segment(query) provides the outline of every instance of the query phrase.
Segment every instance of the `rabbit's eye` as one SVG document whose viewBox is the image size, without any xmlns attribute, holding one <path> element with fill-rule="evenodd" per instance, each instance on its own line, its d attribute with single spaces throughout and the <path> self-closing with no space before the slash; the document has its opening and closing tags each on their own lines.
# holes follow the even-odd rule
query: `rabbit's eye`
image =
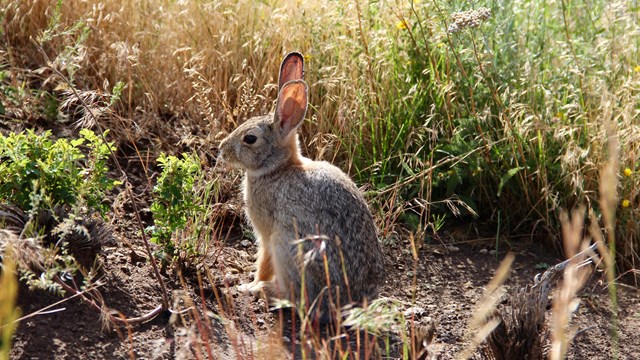
<svg viewBox="0 0 640 360">
<path fill-rule="evenodd" d="M 243 141 L 248 144 L 253 144 L 257 141 L 257 137 L 254 135 L 248 134 L 243 137 Z"/>
</svg>

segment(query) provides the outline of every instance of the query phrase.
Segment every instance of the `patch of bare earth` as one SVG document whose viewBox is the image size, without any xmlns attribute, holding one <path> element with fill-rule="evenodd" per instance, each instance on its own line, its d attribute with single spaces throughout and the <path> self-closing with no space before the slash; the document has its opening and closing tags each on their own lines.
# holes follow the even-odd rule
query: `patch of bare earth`
<svg viewBox="0 0 640 360">
<path fill-rule="evenodd" d="M 488 245 L 443 246 L 439 244 L 421 246 L 417 263 L 412 260 L 408 242 L 384 245 L 388 278 L 381 295 L 398 300 L 412 313 L 416 324 L 434 323 L 436 331 L 434 347 L 442 359 L 452 359 L 463 346 L 466 326 L 477 302 L 504 254 L 500 252 L 496 255 Z M 21 322 L 13 340 L 12 359 L 167 359 L 206 356 L 197 322 L 186 313 L 172 315 L 165 313 L 143 324 L 105 328 L 99 313 L 77 297 L 52 308 L 46 313 L 31 317 Z M 236 240 L 221 246 L 212 246 L 202 271 L 201 286 L 195 271 L 182 271 L 182 283 L 179 274 L 169 270 L 163 275 L 174 310 L 184 310 L 194 306 L 200 308 L 201 320 L 209 321 L 209 345 L 215 358 L 230 359 L 241 353 L 245 357 L 273 356 L 257 349 L 271 341 L 275 337 L 285 340 L 278 356 L 291 356 L 291 348 L 300 356 L 299 347 L 291 330 L 277 336 L 276 313 L 268 312 L 265 302 L 237 293 L 234 285 L 251 280 L 250 270 L 256 248 Z M 116 242 L 105 247 L 101 256 L 104 268 L 103 284 L 100 291 L 107 305 L 127 317 L 139 316 L 155 308 L 162 300 L 160 288 L 146 259 L 133 255 L 132 248 L 139 254 L 144 254 L 135 223 L 125 216 L 116 222 Z M 609 295 L 599 272 L 595 272 L 581 296 L 581 303 L 572 323 L 578 332 L 569 353 L 569 359 L 609 359 L 612 355 L 611 327 L 612 315 Z M 620 286 L 618 290 L 620 353 L 622 359 L 640 359 L 640 334 L 636 331 L 640 325 L 640 295 L 634 287 Z M 514 249 L 516 260 L 505 286 L 512 291 L 529 283 L 545 264 L 550 265 L 561 261 L 552 250 L 522 243 Z M 22 288 L 19 301 L 23 315 L 33 313 L 61 299 L 43 291 L 32 292 Z M 391 357 L 400 357 L 399 337 L 391 336 Z M 126 246 L 123 236 L 133 247 Z M 417 286 L 413 285 L 415 271 Z M 203 304 L 208 310 L 202 312 Z"/>
</svg>

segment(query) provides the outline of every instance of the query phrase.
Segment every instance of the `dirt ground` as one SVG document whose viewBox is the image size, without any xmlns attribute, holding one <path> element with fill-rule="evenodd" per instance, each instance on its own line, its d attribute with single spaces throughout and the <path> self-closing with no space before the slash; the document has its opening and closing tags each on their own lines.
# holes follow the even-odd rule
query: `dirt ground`
<svg viewBox="0 0 640 360">
<path fill-rule="evenodd" d="M 421 248 L 417 264 L 412 260 L 407 240 L 383 245 L 389 277 L 381 295 L 400 301 L 402 310 L 412 309 L 418 324 L 435 323 L 434 347 L 440 359 L 452 359 L 461 348 L 467 324 L 484 287 L 492 277 L 504 253 L 494 254 L 489 244 L 443 246 L 439 244 L 427 244 Z M 12 359 L 156 359 L 195 358 L 194 326 L 188 327 L 165 313 L 148 322 L 132 326 L 106 329 L 98 311 L 75 298 L 48 309 L 46 313 L 30 317 L 22 322 L 13 340 Z M 200 287 L 195 272 L 184 272 L 182 285 L 178 275 L 170 271 L 163 275 L 174 309 L 186 309 L 185 298 L 204 303 L 210 311 L 206 316 L 211 322 L 211 344 L 215 358 L 273 358 L 258 351 L 258 344 L 266 344 L 275 332 L 275 313 L 267 312 L 265 302 L 236 293 L 235 286 L 251 279 L 250 269 L 256 247 L 238 238 L 212 250 L 206 262 L 213 277 Z M 100 291 L 107 305 L 128 317 L 140 316 L 162 303 L 161 293 L 150 266 L 145 260 L 132 255 L 132 250 L 122 239 L 127 236 L 137 254 L 144 254 L 140 238 L 135 238 L 135 229 L 122 228 L 128 221 L 115 222 L 116 240 L 104 248 L 101 256 L 104 266 L 103 285 Z M 581 294 L 581 303 L 572 323 L 578 333 L 569 352 L 569 359 L 612 359 L 611 324 L 612 315 L 608 291 L 603 287 L 602 274 L 595 272 Z M 634 287 L 620 286 L 618 290 L 620 359 L 640 359 L 640 295 Z M 516 243 L 514 265 L 505 286 L 511 291 L 528 284 L 543 267 L 562 261 L 551 249 L 544 249 L 532 244 Z M 30 314 L 62 299 L 45 292 L 31 292 L 21 288 L 19 303 L 23 314 Z M 392 349 L 391 358 L 399 357 L 400 337 L 391 337 Z M 442 239 L 453 239 L 457 235 L 444 231 Z M 216 292 L 221 299 L 228 295 L 229 303 L 218 303 Z M 417 287 L 412 286 L 414 269 L 417 270 Z M 274 358 L 292 356 L 288 350 Z M 285 337 L 284 347 L 288 349 L 291 338 Z"/>
</svg>

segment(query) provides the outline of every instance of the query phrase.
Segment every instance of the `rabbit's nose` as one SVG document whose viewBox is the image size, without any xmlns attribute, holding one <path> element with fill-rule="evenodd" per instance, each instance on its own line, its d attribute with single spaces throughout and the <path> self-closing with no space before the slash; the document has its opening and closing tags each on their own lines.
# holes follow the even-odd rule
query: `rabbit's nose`
<svg viewBox="0 0 640 360">
<path fill-rule="evenodd" d="M 227 155 L 228 150 L 226 149 L 230 146 L 227 145 L 228 141 L 228 138 L 225 138 L 221 140 L 218 147 L 218 158 L 225 158 Z"/>
<path fill-rule="evenodd" d="M 229 169 L 230 163 L 229 165 L 228 150 L 225 148 L 220 147 L 219 150 L 217 157 L 215 159 L 215 163 L 214 168 L 218 171 L 224 171 Z"/>
<path fill-rule="evenodd" d="M 222 165 L 230 166 L 237 161 L 237 152 L 235 144 L 231 143 L 227 144 L 228 142 L 224 141 L 220 143 L 218 154 L 216 159 L 216 163 L 220 163 Z"/>
<path fill-rule="evenodd" d="M 216 160 L 217 164 L 219 162 L 225 162 L 225 161 L 227 158 L 227 153 L 226 149 L 221 146 L 219 149 L 218 155 L 217 155 Z"/>
<path fill-rule="evenodd" d="M 226 148 L 227 148 L 225 139 L 218 145 L 216 160 L 216 163 L 220 162 L 225 160 L 227 156 L 227 152 Z"/>
</svg>

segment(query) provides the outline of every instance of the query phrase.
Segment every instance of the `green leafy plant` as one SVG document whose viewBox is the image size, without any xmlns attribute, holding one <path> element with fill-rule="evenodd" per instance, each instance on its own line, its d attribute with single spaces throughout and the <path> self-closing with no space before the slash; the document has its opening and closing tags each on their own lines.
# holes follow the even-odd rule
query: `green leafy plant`
<svg viewBox="0 0 640 360">
<path fill-rule="evenodd" d="M 80 131 L 81 137 L 70 141 L 66 139 L 52 140 L 50 130 L 38 135 L 32 130 L 19 133 L 12 133 L 7 136 L 0 135 L 0 202 L 12 204 L 29 211 L 35 211 L 39 208 L 51 208 L 56 205 L 83 206 L 90 210 L 97 211 L 104 215 L 109 207 L 103 203 L 106 192 L 120 183 L 107 176 L 109 170 L 106 163 L 112 144 L 107 144 L 91 130 L 84 129 Z"/>
<path fill-rule="evenodd" d="M 201 174 L 201 169 L 198 159 L 187 154 L 183 154 L 181 158 L 162 154 L 158 157 L 157 162 L 162 171 L 153 190 L 154 200 L 151 206 L 151 211 L 153 215 L 154 225 L 146 229 L 151 233 L 151 241 L 161 246 L 161 252 L 160 257 L 164 264 L 171 263 L 180 255 L 180 251 L 185 251 L 188 255 L 197 253 L 192 241 L 186 238 L 181 241 L 174 241 L 174 235 L 177 231 L 185 229 L 189 220 L 195 217 L 202 209 L 201 203 L 195 185 L 198 178 Z"/>
</svg>

